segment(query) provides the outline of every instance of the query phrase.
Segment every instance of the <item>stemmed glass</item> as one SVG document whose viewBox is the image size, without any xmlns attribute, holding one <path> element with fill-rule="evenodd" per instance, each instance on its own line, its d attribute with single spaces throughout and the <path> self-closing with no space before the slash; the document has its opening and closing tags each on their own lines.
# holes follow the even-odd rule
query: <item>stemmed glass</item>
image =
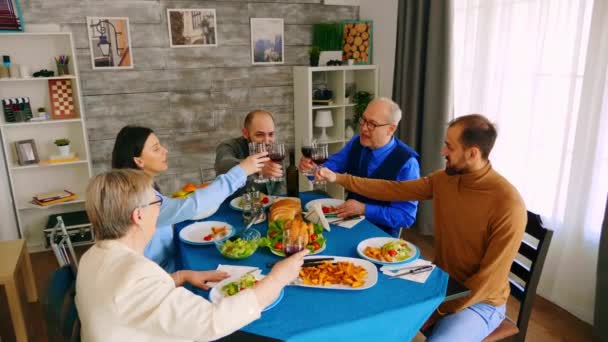
<svg viewBox="0 0 608 342">
<path fill-rule="evenodd" d="M 315 168 L 315 172 L 319 167 L 326 162 L 329 156 L 328 148 L 328 144 L 316 144 L 313 148 L 312 154 L 312 158 L 313 162 L 318 166 Z M 313 184 L 318 184 L 322 185 L 326 183 L 325 181 L 314 180 Z"/>
<path fill-rule="evenodd" d="M 264 143 L 257 143 L 251 142 L 248 144 L 249 148 L 249 154 L 251 155 L 267 151 L 266 146 Z M 267 183 L 268 179 L 264 177 L 260 171 L 257 176 L 254 180 L 255 183 Z"/>
<path fill-rule="evenodd" d="M 303 137 L 302 140 L 301 151 L 303 156 L 309 159 L 312 159 L 312 154 L 316 141 L 313 139 L 307 137 Z M 302 174 L 305 176 L 314 176 L 313 170 L 302 170 Z"/>
<path fill-rule="evenodd" d="M 288 257 L 302 250 L 306 247 L 304 241 L 304 237 L 299 230 L 293 229 L 283 229 L 283 251 L 286 257 Z"/>
<path fill-rule="evenodd" d="M 273 162 L 278 163 L 282 165 L 282 163 L 285 157 L 285 145 L 282 143 L 275 143 L 277 142 L 269 144 L 267 148 L 269 153 L 269 157 Z M 272 182 L 278 182 L 283 180 L 283 177 L 271 177 Z"/>
</svg>

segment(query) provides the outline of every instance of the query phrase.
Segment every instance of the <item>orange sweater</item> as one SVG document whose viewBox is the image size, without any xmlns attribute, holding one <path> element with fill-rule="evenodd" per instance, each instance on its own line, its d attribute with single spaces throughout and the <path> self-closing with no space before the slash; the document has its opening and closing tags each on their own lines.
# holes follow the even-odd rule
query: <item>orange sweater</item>
<svg viewBox="0 0 608 342">
<path fill-rule="evenodd" d="M 391 181 L 360 178 L 347 175 L 337 175 L 337 182 L 349 190 L 374 199 L 388 201 L 421 200 L 433 199 L 436 259 L 435 263 L 453 277 L 472 291 L 468 296 L 441 304 L 440 311 L 448 313 L 453 313 L 479 302 L 483 302 L 496 306 L 506 303 L 510 290 L 508 282 L 509 270 L 523 238 L 527 217 L 525 205 L 518 191 L 488 163 L 484 168 L 468 174 L 449 176 L 443 170 L 437 171 L 426 177 L 410 181 Z"/>
</svg>

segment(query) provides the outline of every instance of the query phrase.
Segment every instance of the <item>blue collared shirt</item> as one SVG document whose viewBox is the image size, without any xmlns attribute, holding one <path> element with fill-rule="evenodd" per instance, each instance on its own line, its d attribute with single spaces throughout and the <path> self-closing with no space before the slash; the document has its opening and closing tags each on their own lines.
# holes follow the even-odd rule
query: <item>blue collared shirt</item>
<svg viewBox="0 0 608 342">
<path fill-rule="evenodd" d="M 173 240 L 173 224 L 188 220 L 200 213 L 219 207 L 226 198 L 246 183 L 247 176 L 244 170 L 238 164 L 225 174 L 217 176 L 215 180 L 208 186 L 195 192 L 185 199 L 178 199 L 167 197 L 159 193 L 156 193 L 163 198 L 162 204 L 158 218 L 156 231 L 144 252 L 145 256 L 158 264 L 169 273 L 176 271 L 176 262 L 175 258 L 176 250 Z"/>
<path fill-rule="evenodd" d="M 365 215 L 367 219 L 376 224 L 391 227 L 395 229 L 402 227 L 406 228 L 411 226 L 415 222 L 418 201 L 401 201 L 399 202 L 390 202 L 390 204 L 385 206 L 372 204 L 365 204 Z M 373 173 L 384 161 L 398 144 L 393 136 L 387 144 L 376 149 L 371 149 L 367 147 L 363 147 L 361 153 L 360 166 L 363 158 L 370 158 L 368 164 L 367 176 Z M 348 159 L 353 143 L 360 137 L 356 134 L 340 151 L 330 157 L 324 166 L 337 173 L 345 173 L 348 163 Z M 420 169 L 419 164 L 416 158 L 412 157 L 401 167 L 396 180 L 400 181 L 420 178 Z"/>
</svg>

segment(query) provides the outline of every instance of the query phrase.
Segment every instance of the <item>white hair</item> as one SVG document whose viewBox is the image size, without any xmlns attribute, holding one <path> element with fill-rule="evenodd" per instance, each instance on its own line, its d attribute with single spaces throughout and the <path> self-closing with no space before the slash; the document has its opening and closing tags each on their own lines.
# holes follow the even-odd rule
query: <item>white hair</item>
<svg viewBox="0 0 608 342">
<path fill-rule="evenodd" d="M 402 117 L 402 112 L 399 106 L 399 105 L 389 98 L 385 97 L 378 97 L 371 101 L 374 102 L 382 102 L 388 105 L 389 107 L 389 118 L 390 122 L 396 125 L 399 123 Z"/>
</svg>

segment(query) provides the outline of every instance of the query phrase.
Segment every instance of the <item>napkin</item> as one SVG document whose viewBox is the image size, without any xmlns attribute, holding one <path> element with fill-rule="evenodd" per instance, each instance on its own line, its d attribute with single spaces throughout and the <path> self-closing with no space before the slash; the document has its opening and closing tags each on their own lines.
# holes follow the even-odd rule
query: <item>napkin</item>
<svg viewBox="0 0 608 342">
<path fill-rule="evenodd" d="M 360 216 L 362 217 L 358 219 L 354 219 L 339 223 L 335 224 L 336 225 L 345 228 L 349 229 L 352 228 L 359 223 L 365 219 L 365 216 Z M 335 221 L 342 220 L 342 218 L 335 217 L 335 218 L 328 219 L 329 223 L 331 223 Z"/>
<path fill-rule="evenodd" d="M 434 267 L 429 271 L 416 274 L 411 274 L 405 275 L 398 277 L 401 279 L 412 281 L 420 283 L 425 283 L 428 278 L 434 270 L 436 266 L 429 261 L 421 259 L 418 259 L 406 264 L 394 265 L 386 265 L 380 268 L 383 274 L 390 276 L 403 272 L 407 271 L 409 267 L 417 267 L 431 265 Z"/>
<path fill-rule="evenodd" d="M 218 271 L 223 271 L 229 274 L 229 277 L 239 277 L 250 271 L 258 269 L 258 271 L 251 273 L 255 275 L 262 272 L 259 268 L 255 267 L 246 266 L 224 265 L 220 264 L 217 268 Z M 207 282 L 206 285 L 213 287 L 220 282 Z"/>
<path fill-rule="evenodd" d="M 318 224 L 321 224 L 325 230 L 330 231 L 330 227 L 329 223 L 322 210 L 322 208 L 321 203 L 313 203 L 309 209 L 309 211 L 305 216 L 305 218 L 311 222 Z"/>
</svg>

